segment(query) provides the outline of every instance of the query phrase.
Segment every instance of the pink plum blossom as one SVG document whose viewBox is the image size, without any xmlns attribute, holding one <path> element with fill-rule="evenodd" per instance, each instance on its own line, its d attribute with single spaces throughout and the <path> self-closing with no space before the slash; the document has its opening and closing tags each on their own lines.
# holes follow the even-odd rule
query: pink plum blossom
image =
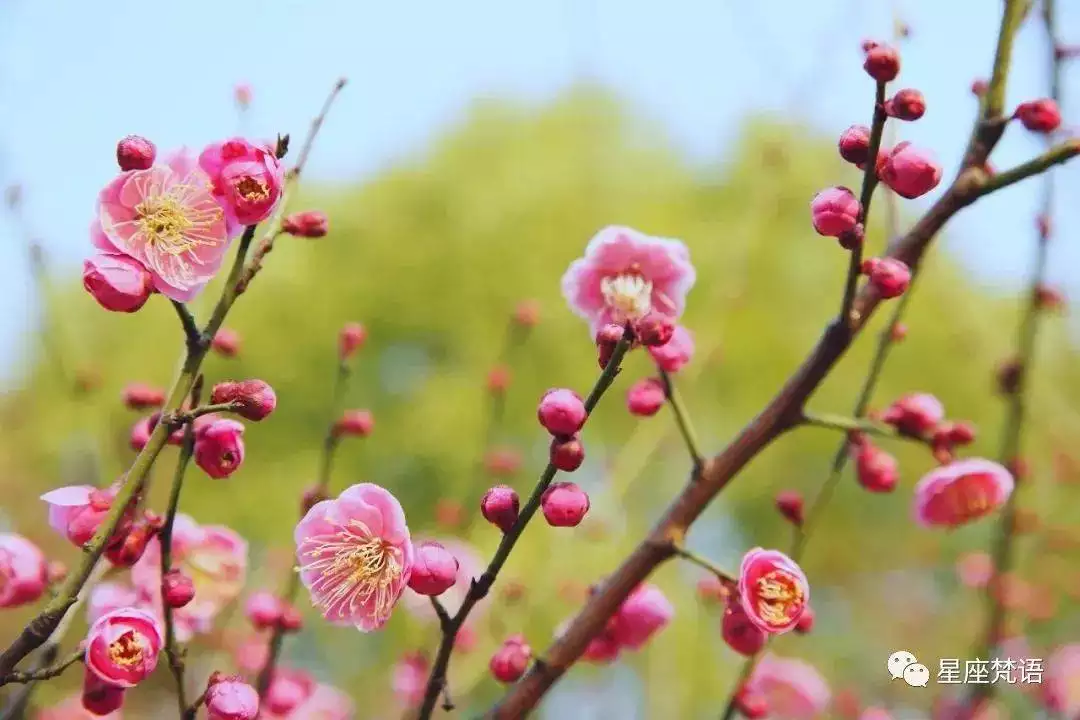
<svg viewBox="0 0 1080 720">
<path fill-rule="evenodd" d="M 573 262 L 562 278 L 562 291 L 573 311 L 588 322 L 593 338 L 606 323 L 621 324 L 641 318 L 651 310 L 656 310 L 676 320 L 685 309 L 686 296 L 696 280 L 695 269 L 690 262 L 688 249 L 681 241 L 650 236 L 628 227 L 610 226 L 599 231 L 588 243 L 583 257 Z"/>
<path fill-rule="evenodd" d="M 349 696 L 337 689 L 329 685 L 320 683 L 316 685 L 312 693 L 296 708 L 287 716 L 287 720 L 353 720 L 356 710 L 353 702 Z"/>
<path fill-rule="evenodd" d="M 390 492 L 375 484 L 361 483 L 346 489 L 338 498 L 319 502 L 313 506 L 295 528 L 294 535 L 301 580 L 308 589 L 314 604 L 332 623 L 353 625 L 364 633 L 379 629 L 386 623 L 407 585 L 414 562 L 414 549 L 403 509 L 398 501 Z"/>
<path fill-rule="evenodd" d="M 772 715 L 795 720 L 810 720 L 828 711 L 831 693 L 826 681 L 814 667 L 802 660 L 778 657 L 767 652 L 759 661 L 747 683 L 751 690 L 765 697 Z"/>
<path fill-rule="evenodd" d="M 742 560 L 738 581 L 738 593 L 739 601 L 749 620 L 761 630 L 770 634 L 781 634 L 794 629 L 809 603 L 809 584 L 805 575 L 799 566 L 781 551 L 756 548 L 749 551 Z"/>
<path fill-rule="evenodd" d="M 632 649 L 639 649 L 657 632 L 663 629 L 672 619 L 675 611 L 673 606 L 660 589 L 650 584 L 643 584 L 634 590 L 624 601 L 614 617 L 613 634 L 619 645 Z"/>
<path fill-rule="evenodd" d="M 12 533 L 1 533 L 0 538 L 0 608 L 12 608 L 36 601 L 43 595 L 48 585 L 48 568 L 45 556 L 37 546 L 22 536 Z"/>
<path fill-rule="evenodd" d="M 153 277 L 140 262 L 125 255 L 110 253 L 99 253 L 84 260 L 83 267 L 83 287 L 104 309 L 115 312 L 132 313 L 142 308 L 153 292 Z"/>
<path fill-rule="evenodd" d="M 424 697 L 429 669 L 429 664 L 423 655 L 414 652 L 403 657 L 395 664 L 392 675 L 392 690 L 400 705 L 406 708 L 418 707 Z"/>
<path fill-rule="evenodd" d="M 102 681 L 113 686 L 125 688 L 133 687 L 150 675 L 156 666 L 159 654 L 164 642 L 160 620 L 147 612 L 136 608 L 121 608 L 103 615 L 92 625 L 87 635 L 85 660 L 87 668 Z"/>
<path fill-rule="evenodd" d="M 199 156 L 199 166 L 211 179 L 214 196 L 224 209 L 230 230 L 230 235 L 234 234 L 241 226 L 254 225 L 269 217 L 282 194 L 284 183 L 284 171 L 271 146 L 267 144 L 255 144 L 243 138 L 234 138 L 209 145 Z"/>
<path fill-rule="evenodd" d="M 192 300 L 218 271 L 229 243 L 224 210 L 213 197 L 210 177 L 198 167 L 187 151 L 183 149 L 148 169 L 122 172 L 99 193 L 98 216 L 103 235 L 95 235 L 94 240 L 100 249 L 129 256 L 149 270 L 156 289 L 171 299 L 183 302 Z"/>
<path fill-rule="evenodd" d="M 48 516 L 50 526 L 73 543 L 80 547 L 90 540 L 108 514 L 117 490 L 115 486 L 103 490 L 87 485 L 61 487 L 44 494 L 40 498 L 49 505 Z M 124 537 L 128 523 L 120 523 L 113 537 Z"/>
<path fill-rule="evenodd" d="M 988 460 L 976 458 L 956 461 L 944 466 L 938 467 L 926 474 L 916 485 L 914 491 L 913 515 L 916 522 L 925 527 L 943 526 L 956 527 L 981 518 L 995 511 L 1004 504 L 1014 489 L 1014 478 L 1004 467 Z"/>
<path fill-rule="evenodd" d="M 115 582 L 100 582 L 91 589 L 87 603 L 87 618 L 90 625 L 94 624 L 102 617 L 114 611 L 128 607 L 137 607 L 144 610 L 151 609 L 145 606 L 140 591 Z"/>
<path fill-rule="evenodd" d="M 675 329 L 673 336 L 666 344 L 656 347 L 648 347 L 648 351 L 660 369 L 669 373 L 675 373 L 682 369 L 693 357 L 695 349 L 695 345 L 692 333 L 683 326 L 679 325 Z"/>
<path fill-rule="evenodd" d="M 195 587 L 195 598 L 182 608 L 173 611 L 181 626 L 196 634 L 202 634 L 210 631 L 213 620 L 224 607 L 239 597 L 246 579 L 248 547 L 246 541 L 231 529 L 221 526 L 201 526 L 188 516 L 180 512 L 174 520 L 172 542 L 172 569 L 179 570 L 192 579 Z M 160 543 L 156 537 L 148 546 L 144 554 L 131 570 L 132 581 L 140 591 L 160 605 L 161 570 Z"/>
<path fill-rule="evenodd" d="M 208 712 L 209 720 L 253 720 L 257 717 L 260 703 L 258 691 L 250 685 L 235 678 L 224 678 L 212 683 L 207 690 L 204 701 Z"/>
<path fill-rule="evenodd" d="M 1048 709 L 1061 717 L 1074 718 L 1080 711 L 1080 644 L 1063 645 L 1053 652 L 1047 660 L 1044 679 L 1041 685 L 1043 701 Z"/>
</svg>

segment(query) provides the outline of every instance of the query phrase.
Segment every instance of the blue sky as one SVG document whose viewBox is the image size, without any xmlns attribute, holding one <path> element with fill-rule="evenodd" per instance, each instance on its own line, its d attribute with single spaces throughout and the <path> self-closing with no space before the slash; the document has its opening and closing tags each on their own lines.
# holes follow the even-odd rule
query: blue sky
<svg viewBox="0 0 1080 720">
<path fill-rule="evenodd" d="M 902 137 L 933 149 L 949 172 L 956 166 L 976 106 L 967 88 L 989 69 L 1001 0 L 841 0 L 737 2 L 733 0 L 461 0 L 451 3 L 411 0 L 377 3 L 366 0 L 264 0 L 260 3 L 201 0 L 172 3 L 126 0 L 0 0 L 0 183 L 24 184 L 28 214 L 54 260 L 74 270 L 89 247 L 85 233 L 97 190 L 115 173 L 114 142 L 127 133 L 144 134 L 162 147 L 203 144 L 237 130 L 231 88 L 239 80 L 250 82 L 255 94 L 249 130 L 268 137 L 280 130 L 300 135 L 336 77 L 351 79 L 310 162 L 310 176 L 326 179 L 361 179 L 403 155 L 418 151 L 477 97 L 504 95 L 543 101 L 583 76 L 608 84 L 659 125 L 688 156 L 703 162 L 722 157 L 746 112 L 766 110 L 791 114 L 831 134 L 868 119 L 871 83 L 861 70 L 859 40 L 891 35 L 894 10 L 913 28 L 904 48 L 901 85 L 921 88 L 930 108 L 924 120 L 904 126 Z M 984 201 L 953 223 L 947 245 L 987 285 L 1017 287 L 1028 269 L 1037 186 L 1030 183 Z M 0 303 L 10 311 L 0 314 L 0 368 L 9 367 L 35 314 L 19 235 L 9 222 L 0 219 Z M 1059 241 L 1052 256 L 1053 277 L 1080 297 L 1080 248 L 1068 238 L 1080 226 L 1075 203 L 1068 202 L 1079 169 L 1065 168 L 1060 186 Z M 1009 104 L 1046 93 L 1044 36 L 1038 23 L 1029 22 L 1018 40 Z M 1039 144 L 1018 127 L 1011 130 L 993 158 L 1003 168 L 1037 153 Z M 1080 7 L 1061 1 L 1061 35 L 1080 43 Z"/>
</svg>

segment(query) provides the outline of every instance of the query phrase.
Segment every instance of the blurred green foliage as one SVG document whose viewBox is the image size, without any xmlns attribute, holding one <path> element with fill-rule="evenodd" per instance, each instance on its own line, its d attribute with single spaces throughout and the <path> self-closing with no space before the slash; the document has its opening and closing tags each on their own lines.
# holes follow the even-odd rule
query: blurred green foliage
<svg viewBox="0 0 1080 720">
<path fill-rule="evenodd" d="M 699 273 L 684 322 L 697 335 L 697 357 L 677 379 L 707 450 L 719 450 L 796 368 L 838 306 L 847 255 L 809 226 L 808 200 L 821 185 L 858 183 L 856 171 L 836 160 L 830 141 L 810 137 L 806 130 L 754 117 L 723 165 L 694 168 L 666 145 L 660 133 L 595 89 L 581 89 L 539 109 L 496 102 L 482 103 L 426 152 L 395 164 L 361 186 L 306 188 L 292 208 L 321 207 L 331 218 L 331 235 L 318 241 L 281 237 L 263 272 L 226 322 L 244 337 L 240 357 L 206 362 L 207 381 L 258 376 L 279 393 L 279 411 L 247 432 L 247 462 L 230 481 L 216 481 L 192 470 L 181 507 L 201 522 L 228 524 L 252 540 L 251 588 L 278 587 L 288 567 L 300 492 L 313 479 L 331 391 L 337 331 L 345 321 L 360 320 L 370 330 L 348 393 L 348 406 L 370 408 L 377 419 L 372 437 L 343 444 L 332 481 L 338 490 L 359 481 L 379 482 L 400 497 L 415 536 L 460 536 L 488 557 L 499 537 L 474 511 L 491 478 L 479 468 L 490 411 L 484 377 L 503 352 L 510 315 L 517 301 L 535 297 L 543 308 L 541 322 L 510 356 L 513 380 L 495 439 L 521 448 L 526 463 L 512 483 L 526 496 L 546 457 L 546 439 L 534 420 L 536 399 L 551 385 L 587 390 L 598 372 L 588 331 L 560 299 L 559 277 L 597 229 L 613 222 L 686 241 Z M 958 585 L 951 568 L 959 551 L 987 544 L 991 521 L 950 533 L 929 533 L 910 522 L 910 488 L 934 464 L 926 450 L 889 444 L 902 463 L 902 485 L 891 495 L 868 494 L 846 475 L 804 560 L 816 599 L 817 625 L 809 637 L 785 636 L 774 644 L 776 652 L 808 658 L 837 686 L 858 686 L 863 697 L 926 708 L 931 694 L 889 684 L 883 661 L 901 646 L 935 669 L 937 657 L 970 658 L 983 611 L 977 594 Z M 584 433 L 589 458 L 575 477 L 593 495 L 591 516 L 577 529 L 554 529 L 536 521 L 515 551 L 479 624 L 479 647 L 455 657 L 449 676 L 457 703 L 467 714 L 486 706 L 501 692 L 485 672 L 490 651 L 508 632 L 523 631 L 538 653 L 581 603 L 583 589 L 616 566 L 686 479 L 689 464 L 668 413 L 637 421 L 624 408 L 625 389 L 650 370 L 646 355 L 636 352 Z M 8 524 L 71 563 L 78 554 L 49 533 L 37 494 L 84 472 L 96 446 L 103 479 L 116 478 L 132 458 L 126 435 L 136 417 L 121 407 L 118 394 L 128 381 L 169 384 L 182 348 L 179 327 L 166 301 L 153 301 L 136 316 L 105 314 L 67 277 L 64 290 L 51 300 L 50 324 L 69 344 L 67 363 L 96 373 L 98 388 L 74 401 L 47 363 L 34 356 L 24 379 L 3 402 L 0 465 Z M 969 454 L 995 457 L 1004 406 L 994 391 L 994 368 L 1011 350 L 1019 303 L 978 288 L 938 249 L 929 260 L 907 317 L 910 335 L 891 357 L 875 405 L 916 389 L 937 394 L 952 418 L 972 420 L 982 432 Z M 550 717 L 608 717 L 692 718 L 717 716 L 741 662 L 720 640 L 717 610 L 700 603 L 694 590 L 700 571 L 671 562 L 653 577 L 678 608 L 675 622 L 643 651 L 607 668 L 575 667 L 549 704 Z M 811 497 L 822 481 L 839 436 L 827 430 L 805 429 L 782 437 L 748 468 L 695 526 L 688 543 L 730 568 L 753 545 L 788 548 L 790 535 L 771 505 L 775 491 L 795 487 Z M 285 659 L 353 692 L 362 718 L 395 716 L 390 667 L 405 651 L 435 651 L 437 631 L 400 608 L 384 633 L 368 635 L 334 630 L 311 613 L 304 633 L 287 641 Z M 1067 487 L 1080 379 L 1062 320 L 1048 319 L 1040 342 L 1026 442 L 1033 470 L 1025 501 L 1053 523 L 1075 522 Z M 817 411 L 847 413 L 853 403 L 883 318 L 879 316 L 809 404 Z M 189 671 L 195 685 L 213 668 L 230 669 L 225 647 L 247 632 L 238 612 L 221 634 L 196 643 Z M 463 523 L 456 528 L 436 527 L 435 505 L 446 498 L 462 503 Z M 149 714 L 171 683 L 162 663 L 157 688 L 133 693 L 132 703 Z M 151 502 L 160 509 L 176 451 L 168 449 L 158 462 Z M 1029 579 L 1059 596 L 1061 571 L 1027 566 Z M 1070 630 L 1067 619 L 1031 626 L 1037 649 L 1045 649 L 1054 631 Z M 11 637 L 27 612 L 5 613 L 2 636 Z M 525 586 L 524 597 L 511 603 L 499 590 L 510 580 Z M 886 236 L 879 224 L 867 236 L 869 253 L 881 252 Z M 195 307 L 203 317 L 218 291 L 213 285 Z M 56 699 L 64 690 L 48 685 L 39 697 Z"/>
</svg>

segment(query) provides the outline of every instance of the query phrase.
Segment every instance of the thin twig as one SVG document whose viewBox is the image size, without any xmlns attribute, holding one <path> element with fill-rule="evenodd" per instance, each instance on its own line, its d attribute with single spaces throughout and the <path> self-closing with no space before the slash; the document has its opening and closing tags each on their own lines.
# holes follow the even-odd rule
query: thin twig
<svg viewBox="0 0 1080 720">
<path fill-rule="evenodd" d="M 678 428 L 689 453 L 693 464 L 693 476 L 696 477 L 705 461 L 705 457 L 701 450 L 699 441 L 691 419 L 674 384 L 672 377 L 668 372 L 658 368 L 658 372 L 665 391 L 665 395 L 675 417 Z"/>
<path fill-rule="evenodd" d="M 178 410 L 163 417 L 161 421 L 174 428 L 187 424 L 200 417 L 211 414 L 223 412 L 235 412 L 240 408 L 240 404 L 235 402 L 226 402 L 216 404 L 202 405 L 189 410 Z"/>
<path fill-rule="evenodd" d="M 526 716 L 583 652 L 630 593 L 658 567 L 672 556 L 662 548 L 672 537 L 681 537 L 709 504 L 746 465 L 796 422 L 804 404 L 840 359 L 881 302 L 880 293 L 871 286 L 864 286 L 855 298 L 850 316 L 835 318 L 805 361 L 780 391 L 725 449 L 705 463 L 698 481 L 688 483 L 668 507 L 650 533 L 596 589 L 556 641 L 544 652 L 545 663 L 534 664 L 518 683 L 509 688 L 499 703 L 487 713 L 487 717 L 511 719 Z M 915 271 L 937 233 L 954 215 L 977 200 L 979 187 L 986 180 L 985 173 L 971 170 L 983 165 L 1002 133 L 994 123 L 979 122 L 964 166 L 948 189 L 889 251 L 886 256 L 899 259 Z M 1012 36 L 1020 24 L 1014 6 L 1018 0 L 1008 0 L 1000 32 L 1010 37 L 999 40 L 994 79 L 1004 93 L 1005 78 L 1011 59 Z"/>
<path fill-rule="evenodd" d="M 173 609 L 165 596 L 165 577 L 172 568 L 172 540 L 174 523 L 178 511 L 180 497 L 187 468 L 193 455 L 195 441 L 193 424 L 188 424 L 185 430 L 170 493 L 165 520 L 159 537 L 162 585 L 159 591 L 161 592 L 165 630 L 165 650 L 169 666 L 177 687 L 177 701 L 181 720 L 185 718 L 188 709 L 184 675 L 185 670 L 184 651 L 177 643 Z M 199 398 L 193 393 L 192 402 L 197 403 Z M 202 383 L 195 383 L 197 387 Z"/>
<path fill-rule="evenodd" d="M 1055 194 L 1054 173 L 1050 171 L 1044 176 L 1040 211 L 1046 227 L 1038 230 L 1026 305 L 1018 330 L 1016 354 L 1020 369 L 1015 386 L 1008 395 L 1006 417 L 1002 433 L 999 458 L 1003 464 L 1014 464 L 1021 454 L 1028 396 L 1028 380 L 1034 363 L 1040 316 L 1039 290 L 1046 278 Z M 995 648 L 1001 640 L 1008 614 L 1007 608 L 993 588 L 999 585 L 1000 578 L 1010 571 L 1013 563 L 1019 493 L 1014 491 L 1005 504 L 993 547 L 993 577 L 986 594 L 988 610 L 984 633 L 978 642 L 978 657 L 992 657 Z M 1050 97 L 1060 105 L 1062 98 L 1062 59 L 1056 52 L 1057 44 L 1055 0 L 1043 0 L 1043 19 L 1047 36 Z M 992 684 L 984 688 L 978 685 L 974 687 L 966 707 L 971 714 L 993 696 Z M 1046 136 L 1047 157 L 1064 146 L 1054 147 L 1052 139 Z M 1077 147 L 1074 140 L 1070 145 L 1074 155 Z"/>
<path fill-rule="evenodd" d="M 800 424 L 850 433 L 857 432 L 882 437 L 904 439 L 926 444 L 926 438 L 901 433 L 893 426 L 868 419 L 858 414 L 851 417 L 829 414 L 822 414 L 803 412 Z"/>
<path fill-rule="evenodd" d="M 175 300 L 170 301 L 177 314 L 182 326 L 188 347 L 196 346 L 204 340 L 196 321 L 193 315 L 186 304 L 180 302 Z"/>
<path fill-rule="evenodd" d="M 352 368 L 346 359 L 339 359 L 336 369 L 332 394 L 329 406 L 329 418 L 318 462 L 318 471 L 315 488 L 316 495 L 321 496 L 326 495 L 330 484 L 333 461 L 339 442 L 339 437 L 333 429 L 340 414 Z M 284 629 L 279 625 L 272 630 L 267 658 L 257 677 L 256 685 L 260 698 L 264 697 L 269 688 L 283 645 L 285 634 Z M 291 569 L 281 595 L 282 600 L 290 605 L 294 603 L 300 588 L 299 574 L 295 569 Z M 304 512 L 302 508 L 301 518 Z"/>
<path fill-rule="evenodd" d="M 71 666 L 82 660 L 86 651 L 81 647 L 58 663 L 26 672 L 17 671 L 9 674 L 2 679 L 2 684 L 17 683 L 31 683 L 36 681 L 49 679 L 59 676 Z"/>
<path fill-rule="evenodd" d="M 430 671 L 423 701 L 418 714 L 419 720 L 427 720 L 431 717 L 440 694 L 447 684 L 446 676 L 456 636 L 475 605 L 486 596 L 514 547 L 528 524 L 539 508 L 542 497 L 557 473 L 555 465 L 548 463 L 513 526 L 504 535 L 494 555 L 480 578 L 473 579 L 459 609 L 451 619 L 449 626 L 443 629 L 442 636 L 435 660 Z M 615 347 L 612 355 L 584 403 L 587 412 L 591 414 L 602 396 L 614 381 L 620 370 L 621 363 L 630 346 L 627 332 Z"/>
<path fill-rule="evenodd" d="M 728 585 L 734 587 L 737 582 L 735 577 L 722 569 L 710 560 L 699 554 L 679 545 L 673 544 L 673 550 L 676 555 L 704 569 L 712 574 Z"/>
</svg>

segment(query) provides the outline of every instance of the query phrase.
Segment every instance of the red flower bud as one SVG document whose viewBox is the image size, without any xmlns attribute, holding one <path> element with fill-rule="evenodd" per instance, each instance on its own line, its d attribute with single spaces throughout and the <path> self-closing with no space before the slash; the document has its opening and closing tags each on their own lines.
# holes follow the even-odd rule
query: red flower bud
<svg viewBox="0 0 1080 720">
<path fill-rule="evenodd" d="M 223 357 L 234 357 L 239 353 L 241 341 L 239 335 L 236 331 L 226 328 L 221 328 L 215 335 L 211 343 L 211 348 Z"/>
<path fill-rule="evenodd" d="M 666 401 L 666 393 L 663 383 L 655 378 L 646 378 L 635 383 L 629 390 L 627 396 L 627 406 L 632 415 L 642 417 L 647 417 L 655 415 Z"/>
<path fill-rule="evenodd" d="M 119 141 L 116 151 L 117 161 L 122 171 L 143 170 L 150 168 L 153 164 L 156 157 L 156 146 L 146 138 L 136 135 L 129 135 Z"/>
<path fill-rule="evenodd" d="M 335 424 L 333 433 L 338 437 L 346 436 L 363 437 L 367 437 L 372 432 L 374 421 L 372 413 L 367 410 L 346 410 Z"/>
<path fill-rule="evenodd" d="M 259 421 L 271 414 L 276 407 L 277 398 L 273 389 L 265 381 L 257 379 L 251 379 L 237 382 L 229 381 L 216 384 L 212 389 L 211 398 L 211 403 L 216 404 L 231 403 L 235 406 L 234 412 L 247 419 L 254 421 Z"/>
<path fill-rule="evenodd" d="M 279 626 L 284 610 L 284 605 L 275 595 L 268 591 L 257 591 L 249 596 L 244 608 L 246 617 L 256 629 L 269 629 Z"/>
<path fill-rule="evenodd" d="M 539 322 L 540 316 L 540 308 L 539 303 L 535 300 L 523 300 L 516 307 L 513 316 L 514 322 L 519 326 L 525 328 L 530 328 L 534 326 Z"/>
<path fill-rule="evenodd" d="M 880 180 L 903 198 L 914 199 L 931 191 L 939 184 L 942 174 L 942 168 L 931 154 L 913 147 L 909 142 L 901 142 L 889 151 L 879 163 L 877 174 Z"/>
<path fill-rule="evenodd" d="M 578 469 L 584 461 L 585 455 L 584 447 L 577 434 L 568 437 L 562 436 L 553 436 L 549 449 L 549 461 L 559 470 L 565 472 L 572 472 Z"/>
<path fill-rule="evenodd" d="M 1020 120 L 1024 127 L 1030 131 L 1040 133 L 1051 133 L 1061 125 L 1061 114 L 1057 103 L 1052 98 L 1043 98 L 1022 103 L 1015 110 L 1014 117 Z"/>
<path fill-rule="evenodd" d="M 496 485 L 488 490 L 482 499 L 480 507 L 483 516 L 486 520 L 500 529 L 504 533 L 509 532 L 516 522 L 518 518 L 520 501 L 518 495 L 514 489 L 504 485 Z"/>
<path fill-rule="evenodd" d="M 766 633 L 758 627 L 751 621 L 737 601 L 731 601 L 724 612 L 721 624 L 722 638 L 734 651 L 745 656 L 749 657 L 757 653 L 764 647 L 767 637 Z"/>
<path fill-rule="evenodd" d="M 557 436 L 569 436 L 575 434 L 584 424 L 588 416 L 582 398 L 574 391 L 567 389 L 553 389 L 546 392 L 540 401 L 537 412 L 537 416 L 540 423 L 550 434 Z"/>
<path fill-rule="evenodd" d="M 894 298 L 903 294 L 909 286 L 911 281 L 911 272 L 907 265 L 895 258 L 884 257 L 886 258 L 870 258 L 863 261 L 862 272 L 868 275 L 870 284 L 878 291 L 883 298 Z"/>
<path fill-rule="evenodd" d="M 777 509 L 783 517 L 796 526 L 801 526 L 804 520 L 804 501 L 802 496 L 798 491 L 781 491 L 776 495 L 775 504 Z"/>
<path fill-rule="evenodd" d="M 191 602 L 195 594 L 195 588 L 192 579 L 181 571 L 174 569 L 164 574 L 162 581 L 162 596 L 166 604 L 172 608 L 182 608 Z"/>
<path fill-rule="evenodd" d="M 624 333 L 624 329 L 621 325 L 609 324 L 603 327 L 598 333 L 596 339 L 596 343 L 598 351 L 598 361 L 601 369 L 605 369 L 613 354 L 618 343 L 622 340 Z"/>
<path fill-rule="evenodd" d="M 298 609 L 290 605 L 283 604 L 281 615 L 278 622 L 278 626 L 283 632 L 290 633 L 294 633 L 300 631 L 303 627 L 303 616 Z"/>
<path fill-rule="evenodd" d="M 861 212 L 861 205 L 852 191 L 843 187 L 831 187 L 817 193 L 810 203 L 813 227 L 820 235 L 835 237 L 854 231 Z"/>
<path fill-rule="evenodd" d="M 339 359 L 346 360 L 350 358 L 362 347 L 366 338 L 366 331 L 363 325 L 359 323 L 352 322 L 346 324 L 341 330 L 339 334 Z"/>
<path fill-rule="evenodd" d="M 324 237 L 328 232 L 328 219 L 324 212 L 313 210 L 290 214 L 282 223 L 282 230 L 289 235 L 307 238 L 317 238 Z"/>
<path fill-rule="evenodd" d="M 507 639 L 503 644 L 494 654 L 489 663 L 489 668 L 494 678 L 500 682 L 505 683 L 515 682 L 525 673 L 531 659 L 532 651 L 522 635 L 516 635 Z"/>
<path fill-rule="evenodd" d="M 863 166 L 869 157 L 870 129 L 863 125 L 852 125 L 841 134 L 838 145 L 840 155 L 844 160 L 857 166 Z"/>
<path fill-rule="evenodd" d="M 665 314 L 654 311 L 650 311 L 635 323 L 633 328 L 635 337 L 640 344 L 647 347 L 660 347 L 666 345 L 673 337 L 676 326 L 675 322 Z"/>
<path fill-rule="evenodd" d="M 133 383 L 124 388 L 122 398 L 126 407 L 135 410 L 142 410 L 161 406 L 167 398 L 164 390 L 139 383 Z"/>
<path fill-rule="evenodd" d="M 547 522 L 554 527 L 573 527 L 578 525 L 584 518 L 591 505 L 587 493 L 574 483 L 564 482 L 556 482 L 549 486 L 542 496 L 541 501 L 541 508 Z"/>
<path fill-rule="evenodd" d="M 890 492 L 894 490 L 899 479 L 897 460 L 887 453 L 869 442 L 865 442 L 852 451 L 855 455 L 857 479 L 860 485 L 872 492 Z"/>
<path fill-rule="evenodd" d="M 511 374 L 509 368 L 503 365 L 498 365 L 490 370 L 487 379 L 487 389 L 494 395 L 500 395 L 506 392 L 511 381 Z"/>
<path fill-rule="evenodd" d="M 914 121 L 919 119 L 924 115 L 926 108 L 925 98 L 919 90 L 909 88 L 898 91 L 893 97 L 886 101 L 884 108 L 886 113 L 890 116 L 903 121 Z"/>
<path fill-rule="evenodd" d="M 888 45 L 876 44 L 866 51 L 863 68 L 872 78 L 881 83 L 886 83 L 895 79 L 900 72 L 900 59 L 896 50 Z"/>
<path fill-rule="evenodd" d="M 152 277 L 145 267 L 135 260 L 126 256 L 102 253 L 86 259 L 83 265 L 83 284 L 86 291 L 97 301 L 100 306 L 109 311 L 131 313 L 141 309 L 153 292 Z"/>
</svg>

